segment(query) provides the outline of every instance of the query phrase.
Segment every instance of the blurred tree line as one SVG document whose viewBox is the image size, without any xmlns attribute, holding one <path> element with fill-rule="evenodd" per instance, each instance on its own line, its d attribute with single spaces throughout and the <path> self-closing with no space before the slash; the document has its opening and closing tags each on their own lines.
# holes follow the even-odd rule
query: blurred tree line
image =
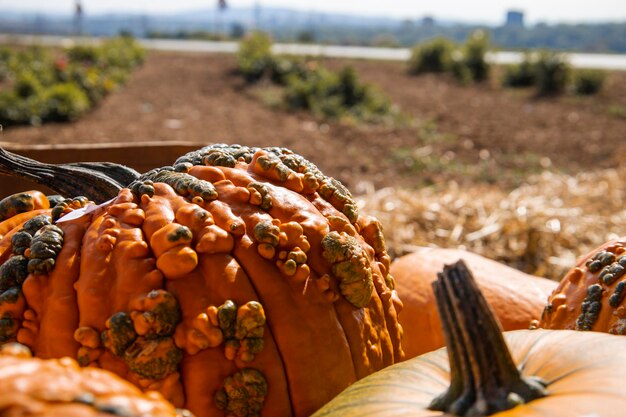
<svg viewBox="0 0 626 417">
<path fill-rule="evenodd" d="M 310 41 L 335 44 L 408 47 L 420 42 L 437 37 L 444 37 L 456 42 L 462 42 L 478 29 L 487 33 L 494 47 L 510 50 L 515 49 L 550 49 L 564 51 L 626 53 L 626 23 L 588 24 L 563 24 L 553 25 L 541 24 L 524 27 L 507 26 L 495 27 L 472 25 L 430 25 L 417 22 L 406 21 L 395 27 L 368 27 L 332 26 L 324 25 L 306 29 L 306 38 Z M 276 40 L 282 41 L 302 39 L 304 30 L 298 28 L 276 27 L 270 31 Z"/>
<path fill-rule="evenodd" d="M 418 43 L 438 37 L 447 38 L 454 42 L 462 42 L 478 30 L 485 32 L 491 40 L 492 47 L 509 50 L 546 49 L 568 52 L 603 52 L 626 53 L 626 23 L 586 24 L 561 24 L 555 25 L 539 24 L 532 26 L 507 26 L 495 27 L 457 24 L 449 25 L 416 22 L 407 20 L 395 25 L 367 26 L 343 25 L 343 26 L 321 23 L 304 28 L 300 25 L 273 25 L 269 27 L 263 27 L 263 31 L 271 34 L 274 40 L 280 42 L 318 43 L 363 46 L 392 47 L 411 47 Z M 151 30 L 145 34 L 150 38 L 166 38 L 212 40 L 240 39 L 249 29 L 240 23 L 232 23 L 228 30 L 218 34 L 207 29 Z"/>
</svg>

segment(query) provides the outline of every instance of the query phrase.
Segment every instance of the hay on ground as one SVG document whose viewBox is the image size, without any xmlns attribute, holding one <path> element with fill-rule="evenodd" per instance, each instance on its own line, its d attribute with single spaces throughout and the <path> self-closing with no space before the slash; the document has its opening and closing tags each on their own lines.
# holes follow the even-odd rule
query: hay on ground
<svg viewBox="0 0 626 417">
<path fill-rule="evenodd" d="M 377 217 L 383 225 L 387 244 L 392 256 L 400 256 L 419 246 L 451 247 L 467 249 L 529 273 L 558 280 L 574 265 L 577 257 L 583 255 L 606 241 L 626 234 L 626 188 L 624 184 L 626 169 L 612 169 L 570 176 L 546 172 L 530 178 L 527 184 L 507 193 L 496 188 L 485 186 L 462 188 L 452 182 L 446 189 L 424 189 L 416 191 L 390 188 L 367 192 L 357 197 L 362 212 Z"/>
</svg>

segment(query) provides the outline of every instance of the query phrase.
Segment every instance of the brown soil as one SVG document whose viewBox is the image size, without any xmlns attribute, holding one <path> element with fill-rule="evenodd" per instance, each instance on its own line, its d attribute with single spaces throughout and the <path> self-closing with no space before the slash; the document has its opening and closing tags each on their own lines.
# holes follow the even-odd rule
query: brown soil
<svg viewBox="0 0 626 417">
<path fill-rule="evenodd" d="M 452 178 L 462 181 L 468 174 L 460 166 L 483 166 L 478 179 L 509 186 L 520 170 L 523 175 L 531 168 L 550 167 L 572 172 L 617 166 L 626 156 L 626 118 L 611 113 L 610 109 L 626 110 L 626 73 L 612 73 L 606 89 L 596 97 L 535 98 L 530 91 L 503 90 L 495 84 L 463 87 L 445 75 L 407 76 L 401 63 L 351 61 L 364 81 L 374 84 L 392 99 L 413 122 L 388 126 L 358 126 L 348 123 L 320 122 L 305 114 L 294 114 L 271 108 L 262 99 L 265 89 L 246 87 L 234 73 L 235 59 L 231 55 L 170 53 L 151 53 L 142 67 L 137 70 L 124 88 L 105 99 L 99 107 L 75 123 L 6 128 L 0 136 L 0 141 L 25 144 L 185 140 L 205 143 L 222 142 L 261 146 L 282 146 L 290 148 L 313 161 L 326 173 L 337 177 L 358 193 L 363 185 L 384 186 L 414 186 L 429 182 Z M 414 162 L 425 154 L 439 162 L 437 169 L 431 170 Z M 337 68 L 348 61 L 326 61 L 327 65 Z"/>
</svg>

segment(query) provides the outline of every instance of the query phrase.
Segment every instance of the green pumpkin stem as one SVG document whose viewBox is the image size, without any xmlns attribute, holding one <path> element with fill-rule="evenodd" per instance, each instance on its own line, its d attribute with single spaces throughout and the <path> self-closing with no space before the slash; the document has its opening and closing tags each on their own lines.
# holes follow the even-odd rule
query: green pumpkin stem
<svg viewBox="0 0 626 417">
<path fill-rule="evenodd" d="M 57 193 L 67 196 L 85 196 L 96 202 L 104 202 L 116 196 L 120 190 L 139 177 L 138 173 L 132 169 L 121 165 L 109 163 L 100 163 L 52 164 L 42 163 L 29 158 L 12 153 L 0 147 L 0 174 L 23 178 L 45 186 Z"/>
<path fill-rule="evenodd" d="M 463 261 L 458 261 L 455 265 L 446 265 L 433 286 L 447 346 L 450 364 L 451 384 L 448 390 L 433 400 L 429 408 L 462 417 L 479 416 L 488 416 L 547 395 L 543 384 L 539 380 L 522 377 L 512 358 L 502 334 L 500 325 L 477 286 L 471 273 Z"/>
</svg>

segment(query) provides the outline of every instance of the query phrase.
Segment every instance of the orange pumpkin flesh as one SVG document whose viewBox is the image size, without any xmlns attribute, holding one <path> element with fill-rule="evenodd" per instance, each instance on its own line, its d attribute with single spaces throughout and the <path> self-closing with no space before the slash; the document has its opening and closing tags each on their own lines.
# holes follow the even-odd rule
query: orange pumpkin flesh
<svg viewBox="0 0 626 417">
<path fill-rule="evenodd" d="M 404 306 L 399 318 L 403 328 L 403 350 L 407 359 L 443 347 L 445 343 L 431 285 L 436 279 L 438 273 L 444 266 L 462 258 L 472 270 L 478 285 L 505 331 L 511 330 L 528 329 L 532 321 L 540 316 L 549 295 L 557 286 L 556 282 L 526 274 L 497 262 L 467 251 L 452 249 L 425 248 L 396 259 L 391 265 L 391 274 L 395 279 L 396 289 L 401 297 Z"/>
<path fill-rule="evenodd" d="M 377 222 L 359 215 L 347 190 L 335 180 L 324 176 L 311 163 L 286 150 L 216 145 L 180 158 L 174 167 L 153 170 L 117 193 L 112 202 L 67 222 L 74 210 L 85 210 L 86 200 L 67 200 L 51 209 L 60 220 L 40 239 L 40 248 L 27 247 L 21 265 L 30 265 L 26 278 L 0 264 L 0 282 L 7 282 L 7 302 L 0 304 L 0 335 L 5 342 L 16 340 L 27 345 L 39 358 L 74 357 L 83 365 L 97 366 L 112 371 L 147 390 L 157 390 L 177 406 L 184 406 L 200 417 L 225 415 L 248 416 L 307 416 L 354 381 L 402 359 L 401 330 L 396 318 L 401 306 L 389 274 L 389 261 Z M 38 219 L 37 215 L 9 232 L 15 235 Z M 17 259 L 12 242 L 5 252 Z"/>
<path fill-rule="evenodd" d="M 548 329 L 556 329 L 589 330 L 622 335 L 626 335 L 626 308 L 623 302 L 626 295 L 626 237 L 608 242 L 579 259 L 576 264 L 564 277 L 549 298 L 537 327 Z"/>
<path fill-rule="evenodd" d="M 626 370 L 626 340 L 620 337 L 598 333 L 584 333 L 562 330 L 522 330 L 500 333 L 492 313 L 490 318 L 485 300 L 475 301 L 472 294 L 479 290 L 465 283 L 469 280 L 464 277 L 459 281 L 446 278 L 448 285 L 442 285 L 439 279 L 437 293 L 453 294 L 446 300 L 438 294 L 438 300 L 443 315 L 448 348 L 443 348 L 386 368 L 355 383 L 312 416 L 315 417 L 349 417 L 354 416 L 389 417 L 482 416 L 517 417 L 573 416 L 622 417 L 626 405 L 626 387 L 623 383 L 623 375 Z"/>
<path fill-rule="evenodd" d="M 94 368 L 82 368 L 73 360 L 69 358 L 45 360 L 31 357 L 27 348 L 16 344 L 3 346 L 0 356 L 0 387 L 0 408 L 3 416 L 90 417 L 121 415 L 131 417 L 192 417 L 191 413 L 184 410 L 177 410 L 156 392 L 142 393 L 137 387 L 109 372 Z"/>
</svg>

